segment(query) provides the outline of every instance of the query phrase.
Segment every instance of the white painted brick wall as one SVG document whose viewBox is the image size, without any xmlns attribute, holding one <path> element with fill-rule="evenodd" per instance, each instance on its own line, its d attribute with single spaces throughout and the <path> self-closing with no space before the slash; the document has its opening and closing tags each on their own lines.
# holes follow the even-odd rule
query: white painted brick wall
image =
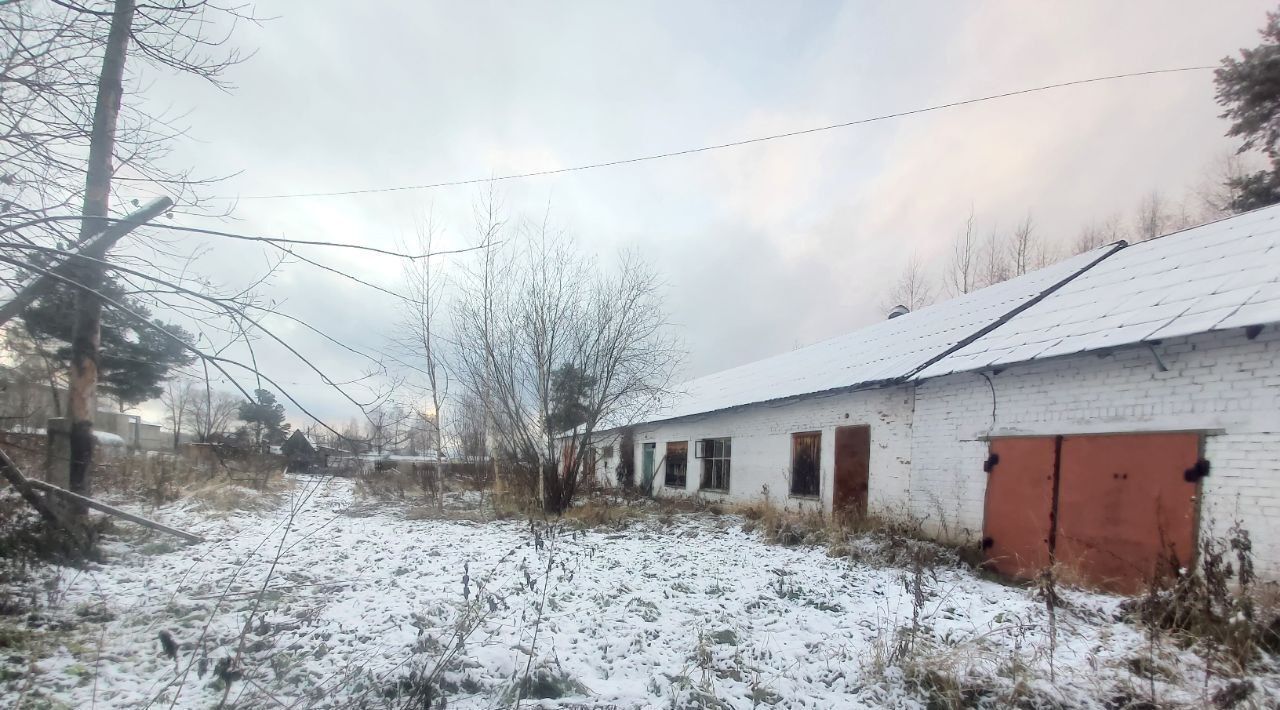
<svg viewBox="0 0 1280 710">
<path fill-rule="evenodd" d="M 916 389 L 909 506 L 916 515 L 925 516 L 936 532 L 973 540 L 981 532 L 986 476 L 982 469 L 988 445 L 979 438 L 988 435 L 1195 430 L 1218 430 L 1205 438 L 1205 455 L 1212 464 L 1210 477 L 1205 480 L 1201 534 L 1221 534 L 1237 519 L 1251 532 L 1260 574 L 1280 579 L 1280 332 L 1268 327 L 1252 342 L 1239 330 L 1173 339 L 1154 347 L 1169 371 L 1161 373 L 1147 348 L 1127 348 L 1105 357 L 1087 354 L 1013 366 L 990 377 L 995 389 L 994 421 L 991 389 L 982 375 L 965 373 L 924 381 Z"/>
<path fill-rule="evenodd" d="M 635 433 L 635 455 L 637 480 L 641 475 L 643 444 L 656 443 L 655 463 L 662 461 L 668 441 L 689 442 L 687 486 L 679 491 L 664 487 L 661 466 L 654 478 L 658 495 L 701 495 L 707 499 L 740 502 L 761 501 L 766 485 L 773 504 L 794 510 L 815 508 L 816 501 L 788 496 L 786 474 L 791 462 L 791 433 L 821 430 L 821 505 L 826 510 L 831 510 L 834 457 L 834 431 L 837 426 L 869 425 L 871 441 L 869 507 L 873 510 L 902 505 L 907 497 L 910 467 L 912 388 L 898 387 L 808 398 L 785 404 L 762 404 L 723 413 L 638 427 Z M 729 495 L 700 490 L 702 460 L 694 459 L 694 443 L 697 439 L 732 437 L 731 479 Z"/>
</svg>

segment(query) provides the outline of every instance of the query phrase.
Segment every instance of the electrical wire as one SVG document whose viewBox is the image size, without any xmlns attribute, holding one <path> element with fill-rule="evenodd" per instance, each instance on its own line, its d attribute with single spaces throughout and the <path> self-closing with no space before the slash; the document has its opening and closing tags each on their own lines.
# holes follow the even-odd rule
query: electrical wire
<svg viewBox="0 0 1280 710">
<path fill-rule="evenodd" d="M 239 196 L 214 197 L 209 200 L 266 200 L 346 196 L 431 189 L 506 181 L 612 167 L 683 156 L 817 133 L 954 108 L 995 100 L 1063 88 L 1115 80 L 1169 74 L 1214 70 L 1215 66 L 1190 66 L 1123 73 L 1048 84 L 853 120 L 781 133 L 655 154 L 613 160 L 569 167 L 487 177 L 419 184 L 343 190 Z"/>
</svg>

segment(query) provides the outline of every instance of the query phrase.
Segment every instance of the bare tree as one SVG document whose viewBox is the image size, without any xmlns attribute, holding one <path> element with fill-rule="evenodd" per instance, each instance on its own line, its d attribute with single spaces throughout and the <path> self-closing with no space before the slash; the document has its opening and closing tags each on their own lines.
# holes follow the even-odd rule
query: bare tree
<svg viewBox="0 0 1280 710">
<path fill-rule="evenodd" d="M 472 394 L 462 393 L 453 409 L 452 426 L 453 442 L 452 447 L 460 464 L 459 472 L 465 484 L 482 496 L 484 490 L 493 483 L 493 463 L 490 455 L 489 442 L 488 413 L 482 403 Z"/>
<path fill-rule="evenodd" d="M 1079 254 L 1109 244 L 1128 239 L 1129 235 L 1124 226 L 1122 217 L 1116 213 L 1100 221 L 1091 222 L 1084 227 L 1071 247 L 1072 253 Z"/>
<path fill-rule="evenodd" d="M 234 395 L 226 392 L 201 392 L 196 398 L 190 410 L 191 427 L 197 441 L 204 443 L 212 443 L 224 438 L 228 433 L 237 414 L 241 400 Z"/>
<path fill-rule="evenodd" d="M 1204 214 L 1193 204 L 1201 199 L 1196 195 L 1188 195 L 1178 202 L 1169 202 L 1159 191 L 1152 191 L 1140 202 L 1135 223 L 1135 237 L 1139 242 L 1191 227 L 1206 221 Z"/>
<path fill-rule="evenodd" d="M 1171 221 L 1170 215 L 1164 197 L 1157 191 L 1153 190 L 1144 197 L 1138 208 L 1135 224 L 1134 233 L 1138 241 L 1145 241 L 1165 234 Z"/>
<path fill-rule="evenodd" d="M 469 394 L 487 403 L 500 452 L 537 476 L 544 511 L 558 514 L 569 506 L 577 492 L 585 452 L 599 427 L 623 425 L 651 409 L 666 390 L 680 353 L 668 331 L 657 275 L 634 254 L 623 254 L 613 269 L 600 269 L 565 233 L 552 227 L 548 213 L 537 223 L 526 223 L 518 232 L 519 245 L 487 250 L 493 254 L 466 279 L 454 319 L 464 380 Z M 491 238 L 503 222 L 490 208 L 481 208 L 481 238 Z"/>
<path fill-rule="evenodd" d="M 1234 204 L 1237 194 L 1234 187 L 1244 183 L 1247 177 L 1255 174 L 1265 165 L 1265 161 L 1253 153 L 1239 153 L 1232 151 L 1219 156 L 1211 165 L 1200 185 L 1195 192 L 1195 196 L 1199 203 L 1202 218 L 1206 221 L 1227 217 L 1235 212 Z"/>
<path fill-rule="evenodd" d="M 379 404 L 366 413 L 364 437 L 372 452 L 379 455 L 394 454 L 409 440 L 410 431 L 409 424 L 417 415 L 414 410 L 395 403 Z"/>
<path fill-rule="evenodd" d="M 926 266 L 918 254 L 912 252 L 902 272 L 888 294 L 888 302 L 884 304 L 886 310 L 900 304 L 912 312 L 931 304 L 936 294 L 936 290 L 926 270 Z"/>
<path fill-rule="evenodd" d="M 1009 262 L 1009 251 L 997 230 L 993 227 L 981 245 L 978 257 L 977 282 L 980 286 L 985 287 L 1008 280 L 1012 274 L 1012 269 Z"/>
<path fill-rule="evenodd" d="M 184 378 L 171 378 L 167 383 L 164 391 L 161 396 L 161 402 L 165 409 L 167 422 L 172 430 L 174 451 L 178 449 L 184 426 L 190 426 L 189 416 L 198 408 L 197 393 L 195 382 Z"/>
<path fill-rule="evenodd" d="M 955 239 L 947 272 L 947 285 L 953 296 L 969 293 L 977 287 L 976 276 L 978 258 L 977 254 L 978 248 L 975 230 L 975 216 L 972 207 L 963 230 Z"/>
<path fill-rule="evenodd" d="M 1036 235 L 1034 223 L 1029 213 L 1015 228 L 1009 237 L 1009 266 L 1013 276 L 1021 275 L 1044 265 L 1045 258 L 1043 248 Z"/>
<path fill-rule="evenodd" d="M 365 451 L 365 440 L 363 436 L 359 420 L 353 418 L 348 421 L 339 434 L 337 438 L 341 448 L 353 455 L 357 455 Z"/>
<path fill-rule="evenodd" d="M 444 502 L 444 453 L 440 444 L 444 439 L 441 428 L 450 384 L 449 364 L 444 353 L 446 343 L 441 336 L 441 319 L 438 315 L 445 287 L 443 275 L 430 259 L 404 262 L 402 269 L 404 284 L 404 300 L 401 305 L 400 331 L 404 334 L 401 344 L 411 362 L 411 367 L 421 376 L 430 404 L 430 411 L 417 411 L 416 425 L 426 424 L 432 428 L 429 438 L 435 442 L 436 458 L 433 489 L 438 507 L 442 509 Z M 429 212 L 426 221 L 417 225 L 415 249 L 423 253 L 431 253 L 436 236 L 433 214 Z"/>
</svg>

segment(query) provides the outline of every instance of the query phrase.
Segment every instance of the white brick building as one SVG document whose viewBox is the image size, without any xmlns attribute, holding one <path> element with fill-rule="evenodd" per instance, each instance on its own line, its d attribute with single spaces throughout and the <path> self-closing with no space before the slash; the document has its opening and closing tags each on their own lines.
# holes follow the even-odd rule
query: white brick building
<svg viewBox="0 0 1280 710">
<path fill-rule="evenodd" d="M 1261 573 L 1280 578 L 1280 313 L 1280 207 L 1268 208 L 1132 246 L 1111 245 L 997 285 L 798 350 L 689 382 L 657 417 L 630 430 L 635 447 L 600 463 L 611 472 L 618 456 L 634 456 L 637 479 L 652 471 L 656 493 L 696 495 L 738 502 L 769 500 L 792 509 L 845 507 L 920 517 L 938 535 L 983 542 L 1011 573 L 1023 573 L 1050 556 L 1060 562 L 1072 556 L 1097 579 L 1149 574 L 1153 544 L 1185 560 L 1197 534 L 1221 534 L 1236 520 L 1251 532 Z"/>
</svg>

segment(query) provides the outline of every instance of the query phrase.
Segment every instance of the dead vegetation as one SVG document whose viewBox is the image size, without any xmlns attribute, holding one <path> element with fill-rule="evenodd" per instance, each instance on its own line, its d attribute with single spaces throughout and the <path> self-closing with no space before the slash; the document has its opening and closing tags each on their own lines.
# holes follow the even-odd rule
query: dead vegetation
<svg viewBox="0 0 1280 710">
<path fill-rule="evenodd" d="M 744 518 L 743 530 L 747 532 L 758 531 L 766 541 L 785 546 L 804 545 L 825 546 L 832 557 L 847 558 L 854 561 L 898 567 L 910 567 L 921 561 L 928 567 L 961 565 L 976 566 L 978 555 L 975 547 L 941 544 L 928 535 L 921 520 L 904 511 L 871 513 L 864 515 L 832 515 L 817 511 L 787 511 L 762 502 L 738 507 L 734 510 Z"/>
<path fill-rule="evenodd" d="M 415 472 L 394 469 L 370 471 L 353 476 L 357 498 L 362 501 L 356 511 L 381 504 L 392 504 L 401 508 L 405 517 L 412 520 L 470 520 L 480 522 L 511 519 L 535 520 L 544 523 L 562 521 L 576 530 L 599 529 L 617 531 L 625 529 L 638 521 L 650 520 L 666 526 L 672 524 L 679 515 L 699 513 L 718 515 L 726 513 L 725 506 L 701 497 L 673 497 L 651 498 L 634 493 L 612 489 L 599 489 L 581 497 L 558 515 L 546 515 L 526 481 L 514 483 L 509 479 L 499 476 L 504 485 L 497 491 L 476 491 L 470 478 L 463 476 L 446 476 L 441 484 L 431 481 L 425 484 Z M 443 494 L 436 498 L 435 485 L 443 485 Z"/>
<path fill-rule="evenodd" d="M 729 509 L 705 498 L 650 499 L 603 491 L 582 500 L 553 520 L 509 493 L 479 495 L 462 484 L 446 482 L 443 504 L 410 473 L 387 471 L 356 477 L 352 483 L 366 515 L 378 515 L 391 504 L 408 520 L 528 520 L 527 538 L 512 553 L 541 555 L 544 566 L 521 564 L 513 580 L 514 559 L 503 558 L 487 572 L 461 565 L 459 597 L 430 609 L 416 644 L 395 673 L 374 675 L 354 668 L 316 686 L 310 700 L 322 701 L 336 682 L 352 689 L 353 707 L 436 707 L 441 700 L 481 694 L 511 702 L 585 695 L 585 687 L 538 646 L 544 615 L 556 623 L 581 561 L 573 557 L 580 531 L 592 530 L 614 540 L 626 529 L 646 536 L 667 528 L 686 530 L 696 519 L 724 515 L 702 534 L 739 528 L 777 546 L 815 546 L 859 576 L 878 569 L 906 605 L 887 606 L 868 623 L 871 637 L 860 659 L 846 659 L 838 673 L 856 673 L 863 683 L 886 687 L 886 704 L 903 693 L 928 708 L 1145 708 L 1184 707 L 1168 701 L 1174 687 L 1185 687 L 1190 658 L 1206 662 L 1201 707 L 1268 708 L 1255 674 L 1275 672 L 1276 589 L 1253 580 L 1250 539 L 1237 525 L 1228 540 L 1206 540 L 1200 565 L 1173 583 L 1125 606 L 1125 618 L 1151 634 L 1147 650 L 1116 660 L 1092 650 L 1070 662 L 1104 672 L 1096 687 L 1068 690 L 1056 676 L 1059 629 L 1115 623 L 1064 598 L 1057 573 L 1049 569 L 1027 588 L 1034 604 L 1001 613 L 973 635 L 944 631 L 957 618 L 950 599 L 970 560 L 970 552 L 930 541 L 920 523 L 905 516 L 842 516 L 782 511 L 762 504 Z M 260 585 L 206 598 L 247 619 L 239 633 L 179 638 L 183 669 L 161 699 L 171 699 L 183 684 L 217 684 L 221 692 L 263 700 L 265 691 L 249 684 L 271 679 L 282 689 L 308 686 L 299 669 L 303 661 L 284 641 L 298 630 L 269 619 L 266 611 L 295 580 L 292 576 L 273 585 L 271 570 Z M 716 687 L 721 681 L 751 682 L 753 703 L 783 707 L 788 696 L 763 673 L 762 651 L 740 642 L 741 628 L 695 628 L 698 640 L 689 668 L 664 687 L 677 707 L 728 707 Z M 495 616 L 511 620 L 518 613 L 528 659 L 503 684 L 476 671 L 467 642 Z M 176 485 L 181 500 L 226 499 L 200 503 L 215 511 L 259 507 L 272 495 L 300 499 L 288 507 L 295 512 L 319 485 L 319 478 L 293 477 L 293 488 L 253 489 L 222 479 L 192 488 Z M 783 602 L 839 614 L 831 600 L 839 589 L 812 587 L 798 577 L 780 576 L 758 603 Z M 31 643 L 54 643 L 55 632 L 0 619 L 0 654 L 10 642 L 31 651 Z M 662 605 L 631 599 L 625 609 L 651 623 L 666 613 Z M 672 586 L 670 593 L 718 595 L 735 582 L 717 579 L 713 585 Z M 276 557 L 312 532 L 290 532 L 291 512 Z M 504 567 L 513 586 L 497 588 L 494 573 Z M 30 609 L 27 600 L 0 599 L 0 607 Z M 329 641 L 314 653 L 329 653 Z M 264 561 L 274 568 L 269 549 Z"/>
<path fill-rule="evenodd" d="M 1280 591 L 1275 583 L 1259 584 L 1254 569 L 1251 537 L 1238 521 L 1220 538 L 1206 536 L 1200 543 L 1198 566 L 1188 569 L 1171 562 L 1175 574 L 1156 578 L 1145 595 L 1125 601 L 1122 608 L 1126 616 L 1145 627 L 1150 641 L 1148 657 L 1133 660 L 1149 680 L 1145 688 L 1149 700 L 1156 703 L 1156 680 L 1160 666 L 1156 649 L 1165 644 L 1194 651 L 1204 659 L 1204 684 L 1207 689 L 1214 678 L 1229 680 L 1209 699 L 1217 707 L 1236 707 L 1251 700 L 1253 684 L 1247 678 L 1252 672 L 1275 667 L 1280 656 Z"/>
<path fill-rule="evenodd" d="M 95 495 L 127 502 L 141 502 L 153 509 L 176 501 L 187 500 L 211 513 L 224 514 L 240 510 L 265 510 L 275 508 L 292 486 L 291 479 L 283 475 L 283 466 L 274 456 L 245 456 L 219 464 L 199 463 L 185 457 L 162 452 L 138 452 L 99 464 L 95 477 Z"/>
</svg>

